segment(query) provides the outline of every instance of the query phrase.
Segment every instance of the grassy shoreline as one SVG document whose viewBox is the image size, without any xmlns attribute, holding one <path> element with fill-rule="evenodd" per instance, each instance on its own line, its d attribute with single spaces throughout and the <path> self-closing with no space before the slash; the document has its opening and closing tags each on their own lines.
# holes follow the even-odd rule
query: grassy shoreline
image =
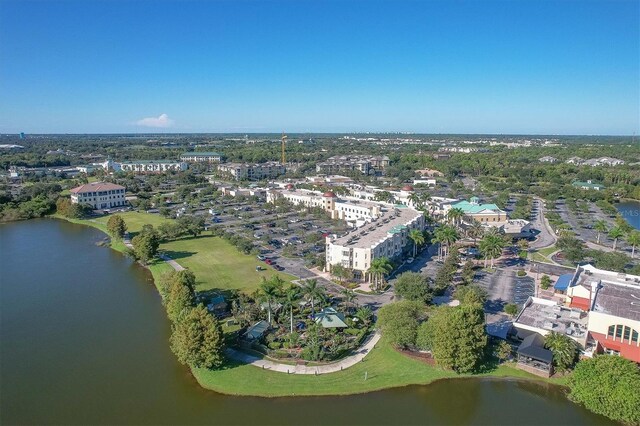
<svg viewBox="0 0 640 426">
<path fill-rule="evenodd" d="M 393 349 L 383 338 L 362 362 L 340 372 L 318 375 L 297 375 L 274 372 L 247 365 L 231 362 L 219 370 L 211 370 L 191 368 L 193 376 L 202 388 L 226 395 L 262 397 L 319 396 L 353 395 L 412 385 L 427 385 L 439 380 L 457 378 L 485 378 L 531 380 L 558 385 L 564 385 L 564 379 L 544 379 L 516 369 L 510 365 L 501 365 L 491 372 L 471 375 L 460 375 L 409 357 Z M 69 219 L 56 214 L 48 217 L 95 228 L 108 235 L 105 224 L 95 220 Z M 173 269 L 162 260 L 157 260 L 153 263 L 146 266 L 152 274 L 156 288 L 160 275 Z M 114 250 L 123 253 L 127 247 L 121 241 L 112 239 L 110 246 Z"/>
</svg>

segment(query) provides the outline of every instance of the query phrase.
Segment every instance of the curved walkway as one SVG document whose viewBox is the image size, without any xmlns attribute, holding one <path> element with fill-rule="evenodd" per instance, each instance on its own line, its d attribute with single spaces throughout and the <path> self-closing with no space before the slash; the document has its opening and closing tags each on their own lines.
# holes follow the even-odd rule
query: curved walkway
<svg viewBox="0 0 640 426">
<path fill-rule="evenodd" d="M 343 359 L 329 364 L 313 366 L 284 364 L 264 359 L 230 348 L 225 351 L 226 355 L 231 359 L 260 368 L 282 373 L 316 375 L 338 372 L 350 367 L 362 361 L 367 354 L 373 349 L 381 337 L 380 333 L 376 331 L 366 339 L 363 345 L 353 354 Z"/>
</svg>

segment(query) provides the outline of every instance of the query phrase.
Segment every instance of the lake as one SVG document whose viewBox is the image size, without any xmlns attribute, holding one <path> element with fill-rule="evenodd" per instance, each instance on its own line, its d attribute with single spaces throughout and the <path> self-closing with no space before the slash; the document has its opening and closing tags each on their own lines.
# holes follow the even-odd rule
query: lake
<svg viewBox="0 0 640 426">
<path fill-rule="evenodd" d="M 634 228 L 640 230 L 640 202 L 634 201 L 625 201 L 615 205 L 615 206 L 624 219 Z"/>
<path fill-rule="evenodd" d="M 176 362 L 168 347 L 169 324 L 149 273 L 117 252 L 96 245 L 105 235 L 94 229 L 49 218 L 0 225 L 0 424 L 212 424 L 216 425 L 285 424 L 355 425 L 360 424 L 553 424 L 600 425 L 612 423 L 570 402 L 559 387 L 535 382 L 483 379 L 457 379 L 354 396 L 269 399 L 225 396 L 200 388 L 187 369 Z"/>
</svg>

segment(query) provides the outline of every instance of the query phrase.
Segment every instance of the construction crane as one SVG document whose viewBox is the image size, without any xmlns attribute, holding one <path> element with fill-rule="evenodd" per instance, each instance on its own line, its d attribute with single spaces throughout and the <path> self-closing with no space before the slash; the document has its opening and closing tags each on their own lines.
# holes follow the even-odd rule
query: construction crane
<svg viewBox="0 0 640 426">
<path fill-rule="evenodd" d="M 284 165 L 286 161 L 285 150 L 285 145 L 287 137 L 283 131 L 282 135 L 281 150 L 282 151 L 281 156 L 281 163 Z"/>
</svg>

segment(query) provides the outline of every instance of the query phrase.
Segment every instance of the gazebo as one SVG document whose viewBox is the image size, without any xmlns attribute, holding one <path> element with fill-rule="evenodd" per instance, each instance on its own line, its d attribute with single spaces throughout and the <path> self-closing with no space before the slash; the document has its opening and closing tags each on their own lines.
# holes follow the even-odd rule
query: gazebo
<svg viewBox="0 0 640 426">
<path fill-rule="evenodd" d="M 550 377 L 553 373 L 553 353 L 544 347 L 544 339 L 539 333 L 532 333 L 523 340 L 517 351 L 517 367 L 523 370 L 542 377 Z"/>
</svg>

